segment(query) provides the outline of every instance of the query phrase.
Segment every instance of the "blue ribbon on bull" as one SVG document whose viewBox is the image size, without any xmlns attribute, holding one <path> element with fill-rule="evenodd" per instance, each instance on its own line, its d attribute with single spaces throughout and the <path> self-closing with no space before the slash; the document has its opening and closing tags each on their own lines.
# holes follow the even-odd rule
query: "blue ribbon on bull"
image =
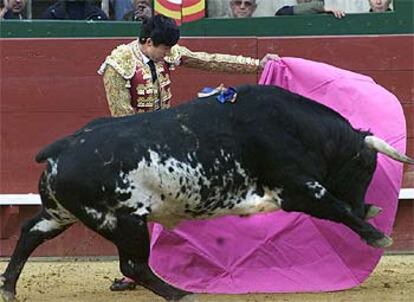
<svg viewBox="0 0 414 302">
<path fill-rule="evenodd" d="M 228 102 L 232 102 L 232 103 L 236 101 L 237 93 L 236 89 L 232 88 L 234 87 L 225 88 L 223 84 L 216 88 L 208 87 L 203 88 L 198 94 L 197 94 L 199 98 L 202 98 L 207 97 L 215 94 L 219 94 L 216 97 L 217 101 L 223 104 L 223 103 Z"/>
<path fill-rule="evenodd" d="M 232 103 L 236 101 L 237 95 L 237 91 L 232 87 L 228 87 L 230 88 L 225 89 L 222 91 L 220 93 L 216 98 L 220 103 L 230 102 Z"/>
</svg>

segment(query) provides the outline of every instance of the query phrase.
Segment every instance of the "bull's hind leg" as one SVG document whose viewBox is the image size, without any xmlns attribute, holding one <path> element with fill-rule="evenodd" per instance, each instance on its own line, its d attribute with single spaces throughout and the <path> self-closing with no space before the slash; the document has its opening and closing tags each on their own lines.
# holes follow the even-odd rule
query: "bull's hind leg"
<svg viewBox="0 0 414 302">
<path fill-rule="evenodd" d="M 119 252 L 120 260 L 120 268 L 122 273 L 126 276 L 134 280 L 140 285 L 150 290 L 156 294 L 163 297 L 168 301 L 177 301 L 190 293 L 174 287 L 166 283 L 153 273 L 148 264 L 150 249 L 150 241 L 145 217 L 126 214 L 117 216 L 117 224 L 116 229 L 112 230 L 111 234 L 105 236 L 116 244 Z"/>
<path fill-rule="evenodd" d="M 13 301 L 16 293 L 16 284 L 18 279 L 27 260 L 33 251 L 42 243 L 57 236 L 73 224 L 74 220 L 70 220 L 66 219 L 62 220 L 52 216 L 44 210 L 34 218 L 29 221 L 22 227 L 21 234 L 9 263 L 4 273 L 0 277 L 0 297 L 2 297 L 4 301 Z"/>
<path fill-rule="evenodd" d="M 312 180 L 307 180 L 300 183 L 299 182 L 287 186 L 283 196 L 282 209 L 289 211 L 294 211 L 303 212 L 317 218 L 330 220 L 344 224 L 360 235 L 362 239 L 366 241 L 370 246 L 384 248 L 392 244 L 392 239 L 376 229 L 362 218 L 357 215 L 348 207 L 346 203 L 336 198 L 322 185 L 316 181 Z"/>
</svg>

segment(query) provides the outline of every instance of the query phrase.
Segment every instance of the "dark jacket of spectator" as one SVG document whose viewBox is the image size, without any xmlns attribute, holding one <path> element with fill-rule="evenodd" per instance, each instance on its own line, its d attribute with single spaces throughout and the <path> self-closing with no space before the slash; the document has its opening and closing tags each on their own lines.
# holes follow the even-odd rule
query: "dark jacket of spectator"
<svg viewBox="0 0 414 302">
<path fill-rule="evenodd" d="M 312 14 L 324 12 L 324 1 L 317 0 L 315 1 L 306 2 L 302 3 L 298 3 L 297 5 L 291 6 L 284 6 L 277 11 L 275 15 L 287 15 L 308 14 Z"/>
<path fill-rule="evenodd" d="M 19 20 L 26 19 L 26 17 L 21 13 L 15 13 L 9 10 L 10 11 L 8 11 L 3 15 L 3 19 L 10 19 L 8 20 L 12 19 Z"/>
<path fill-rule="evenodd" d="M 113 14 L 113 18 L 111 19 L 118 20 L 122 20 L 125 14 L 132 10 L 133 8 L 133 6 L 132 1 L 128 0 L 110 0 L 110 8 L 112 8 Z"/>
<path fill-rule="evenodd" d="M 332 14 L 337 18 L 341 18 L 345 16 L 345 12 L 340 10 L 334 9 L 327 9 L 323 0 L 311 0 L 309 1 L 298 1 L 298 4 L 293 6 L 284 6 L 278 10 L 275 14 L 276 16 L 281 15 L 292 15 L 309 14 L 328 13 Z"/>
<path fill-rule="evenodd" d="M 51 6 L 42 14 L 41 19 L 58 20 L 107 20 L 108 18 L 104 12 L 98 7 L 92 4 L 88 1 L 72 1 L 60 0 L 55 4 Z"/>
</svg>

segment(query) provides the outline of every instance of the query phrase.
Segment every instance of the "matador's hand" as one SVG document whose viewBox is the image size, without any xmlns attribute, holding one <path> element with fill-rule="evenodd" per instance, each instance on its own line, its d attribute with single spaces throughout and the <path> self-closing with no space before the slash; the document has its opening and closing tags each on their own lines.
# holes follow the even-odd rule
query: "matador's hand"
<svg viewBox="0 0 414 302">
<path fill-rule="evenodd" d="M 261 59 L 260 63 L 260 67 L 263 68 L 264 68 L 264 67 L 269 60 L 280 60 L 280 57 L 276 54 L 267 54 Z"/>
</svg>

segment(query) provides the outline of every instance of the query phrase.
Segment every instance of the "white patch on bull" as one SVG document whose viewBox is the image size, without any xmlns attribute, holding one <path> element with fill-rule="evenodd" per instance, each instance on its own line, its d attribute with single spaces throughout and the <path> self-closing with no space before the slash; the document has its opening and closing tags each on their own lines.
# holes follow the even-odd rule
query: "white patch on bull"
<svg viewBox="0 0 414 302">
<path fill-rule="evenodd" d="M 48 162 L 50 168 L 45 175 L 45 183 L 44 181 L 45 190 L 44 194 L 47 194 L 49 199 L 47 203 L 53 203 L 53 207 L 51 204 L 49 207 L 44 207 L 44 210 L 58 225 L 63 226 L 75 223 L 78 219 L 61 205 L 56 198 L 56 194 L 52 186 L 52 180 L 57 176 L 58 172 L 58 160 L 55 161 L 49 157 Z"/>
<path fill-rule="evenodd" d="M 307 187 L 313 190 L 315 198 L 320 199 L 325 195 L 326 191 L 326 189 L 320 184 L 316 181 L 312 181 L 314 182 L 306 182 Z"/>
<path fill-rule="evenodd" d="M 53 230 L 59 229 L 61 228 L 61 224 L 57 222 L 58 221 L 51 219 L 53 220 L 42 219 L 33 226 L 30 230 L 30 232 L 39 231 L 44 233 L 49 232 Z"/>
<path fill-rule="evenodd" d="M 111 231 L 115 229 L 117 225 L 117 219 L 113 213 L 109 212 L 105 214 L 103 222 L 98 227 L 98 229 L 106 229 Z"/>
<path fill-rule="evenodd" d="M 128 175 L 123 172 L 120 172 L 119 175 L 122 185 L 122 187 L 118 186 L 118 183 L 117 186 L 115 189 L 115 193 L 120 194 L 128 194 L 132 192 L 132 188 L 131 186 L 127 186 L 130 182 L 128 178 Z"/>
<path fill-rule="evenodd" d="M 139 216 L 145 216 L 149 214 L 150 214 L 150 213 L 148 206 L 145 206 L 146 204 L 148 205 L 151 203 L 148 202 L 144 203 L 144 206 L 138 208 L 135 212 L 132 213 Z"/>
<path fill-rule="evenodd" d="M 240 203 L 235 205 L 233 209 L 229 210 L 227 209 L 223 209 L 217 214 L 220 215 L 232 214 L 239 215 L 250 215 L 258 213 L 262 213 L 275 211 L 280 209 L 282 200 L 280 196 L 282 189 L 278 188 L 274 190 L 269 190 L 268 188 L 264 188 L 264 194 L 265 195 L 261 196 L 256 193 L 257 187 L 250 187 L 245 197 Z"/>
<path fill-rule="evenodd" d="M 195 135 L 193 131 L 186 126 L 182 124 L 180 124 L 180 127 L 184 133 L 188 135 L 192 135 L 195 140 L 195 148 L 198 149 L 199 147 L 199 140 L 197 136 Z"/>
<path fill-rule="evenodd" d="M 6 279 L 3 275 L 0 275 L 0 288 L 4 286 Z M 1 291 L 0 293 L 1 295 Z"/>
<path fill-rule="evenodd" d="M 88 207 L 85 206 L 84 209 L 87 215 L 91 217 L 94 220 L 98 220 L 102 219 L 103 214 L 99 212 L 95 209 Z"/>
<path fill-rule="evenodd" d="M 74 223 L 79 220 L 61 205 L 53 196 L 50 197 L 52 197 L 55 204 L 56 208 L 45 208 L 44 210 L 56 221 L 61 225 L 66 225 Z"/>
<path fill-rule="evenodd" d="M 128 260 L 128 264 L 133 270 L 135 266 L 135 265 L 133 261 L 132 260 Z"/>
<path fill-rule="evenodd" d="M 119 176 L 123 184 L 125 185 L 129 183 L 128 176 L 128 174 L 123 173 L 125 172 L 120 172 Z M 120 193 L 122 189 L 120 188 L 119 187 L 120 191 Z M 128 189 L 127 191 L 129 192 Z"/>
<path fill-rule="evenodd" d="M 86 214 L 93 220 L 97 222 L 101 220 L 103 220 L 98 227 L 98 229 L 104 229 L 111 230 L 111 231 L 116 228 L 117 224 L 117 219 L 115 215 L 111 212 L 103 213 L 93 208 L 87 207 L 86 206 L 83 208 Z"/>
<path fill-rule="evenodd" d="M 256 192 L 258 188 L 254 179 L 249 178 L 246 172 L 237 161 L 233 162 L 233 166 L 223 175 L 214 175 L 207 179 L 204 167 L 199 163 L 194 167 L 185 162 L 180 162 L 171 157 L 163 161 L 157 152 L 149 150 L 149 163 L 143 158 L 138 164 L 136 169 L 131 171 L 126 175 L 121 173 L 120 177 L 130 185 L 126 188 L 115 187 L 117 193 L 131 193 L 131 199 L 119 202 L 118 208 L 125 207 L 129 209 L 134 209 L 133 214 L 143 216 L 148 215 L 148 220 L 158 222 L 167 227 L 172 227 L 181 221 L 193 218 L 193 213 L 198 208 L 204 209 L 203 213 L 197 214 L 197 218 L 205 218 L 219 215 L 240 214 L 244 215 L 272 211 L 279 209 L 281 201 L 280 194 L 283 189 L 277 188 L 272 190 L 265 188 L 261 188 L 265 192 L 264 196 L 259 196 Z M 225 186 L 233 181 L 235 171 L 244 178 L 244 191 L 238 187 L 231 192 L 225 193 L 221 192 Z M 207 209 L 205 202 L 200 195 L 203 187 L 208 191 L 209 200 L 217 203 L 222 202 L 223 206 Z M 222 180 L 223 186 L 212 186 L 213 178 Z M 226 154 L 221 150 L 222 154 L 230 161 L 232 154 Z M 214 164 L 219 164 L 220 160 L 214 160 Z M 189 153 L 186 157 L 191 157 Z"/>
<path fill-rule="evenodd" d="M 130 187 L 123 188 L 117 187 L 115 188 L 115 192 L 118 194 L 127 194 L 132 192 L 132 188 L 129 186 Z"/>
<path fill-rule="evenodd" d="M 47 160 L 50 167 L 50 172 L 48 174 L 51 176 L 55 177 L 57 175 L 58 171 L 58 160 L 54 161 L 53 159 L 49 158 Z"/>
<path fill-rule="evenodd" d="M 114 156 L 115 155 L 111 154 L 111 158 L 108 160 L 103 162 L 103 166 L 106 166 L 112 164 L 114 160 Z"/>
<path fill-rule="evenodd" d="M 180 127 L 183 131 L 185 133 L 189 134 L 193 134 L 193 132 L 186 126 L 182 124 L 181 123 Z"/>
<path fill-rule="evenodd" d="M 56 199 L 54 190 L 52 189 L 50 181 L 51 175 L 49 174 L 46 181 L 47 182 L 46 186 L 48 195 L 50 200 L 48 201 L 54 203 L 54 207 L 44 207 L 45 212 L 46 212 L 56 221 L 61 225 L 66 225 L 71 224 L 77 221 L 78 219 L 60 204 L 57 199 Z"/>
</svg>

